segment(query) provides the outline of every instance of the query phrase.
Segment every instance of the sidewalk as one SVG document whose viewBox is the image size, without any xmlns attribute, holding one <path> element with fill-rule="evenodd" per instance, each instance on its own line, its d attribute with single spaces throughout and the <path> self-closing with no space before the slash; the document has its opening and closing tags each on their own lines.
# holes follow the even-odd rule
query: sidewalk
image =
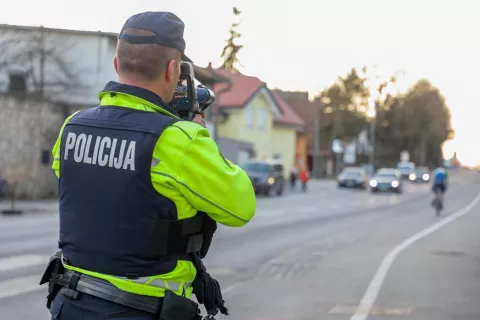
<svg viewBox="0 0 480 320">
<path fill-rule="evenodd" d="M 311 193 L 329 191 L 335 190 L 337 188 L 336 181 L 332 179 L 313 179 L 308 182 L 307 189 L 307 193 Z M 292 193 L 289 182 L 286 182 L 284 192 L 284 194 L 288 194 L 292 195 L 297 194 L 306 194 L 301 190 L 302 186 L 300 181 L 297 181 L 295 189 Z"/>
<path fill-rule="evenodd" d="M 52 199 L 48 200 L 19 200 L 15 202 L 15 210 L 21 210 L 25 213 L 34 213 L 41 212 L 45 213 L 52 212 L 58 212 L 58 199 Z M 9 199 L 0 199 L 0 211 L 7 209 L 11 209 L 11 203 Z"/>
</svg>

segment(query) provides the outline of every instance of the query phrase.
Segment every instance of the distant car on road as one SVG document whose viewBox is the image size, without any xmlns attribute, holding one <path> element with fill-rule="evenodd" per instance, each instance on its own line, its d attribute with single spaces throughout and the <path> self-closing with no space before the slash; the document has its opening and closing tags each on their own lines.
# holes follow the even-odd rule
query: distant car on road
<svg viewBox="0 0 480 320">
<path fill-rule="evenodd" d="M 400 170 L 399 170 L 395 168 L 382 168 L 375 172 L 375 174 L 392 174 L 399 175 L 401 178 L 401 174 Z"/>
<path fill-rule="evenodd" d="M 356 188 L 366 188 L 368 183 L 367 175 L 364 168 L 360 167 L 345 167 L 342 171 L 337 178 L 337 183 L 339 188 L 345 187 Z"/>
<path fill-rule="evenodd" d="M 409 179 L 410 180 L 414 182 L 421 182 L 428 183 L 430 180 L 430 170 L 426 167 L 416 167 L 414 173 L 410 174 Z"/>
<path fill-rule="evenodd" d="M 246 163 L 243 167 L 247 174 L 249 176 L 256 193 L 268 195 L 282 195 L 284 188 L 285 183 L 284 172 L 284 168 L 282 163 L 274 160 L 268 160 L 262 161 L 251 161 Z"/>
<path fill-rule="evenodd" d="M 410 175 L 414 173 L 415 169 L 415 164 L 412 162 L 400 162 L 397 164 L 397 168 L 400 172 L 403 179 L 408 179 Z"/>
<path fill-rule="evenodd" d="M 379 169 L 375 174 L 370 181 L 370 188 L 372 193 L 380 192 L 389 192 L 402 193 L 403 186 L 402 183 L 401 175 L 397 170 L 393 169 Z"/>
<path fill-rule="evenodd" d="M 361 167 L 364 169 L 367 175 L 368 176 L 372 176 L 375 171 L 374 168 L 374 166 L 370 164 L 363 164 Z"/>
</svg>

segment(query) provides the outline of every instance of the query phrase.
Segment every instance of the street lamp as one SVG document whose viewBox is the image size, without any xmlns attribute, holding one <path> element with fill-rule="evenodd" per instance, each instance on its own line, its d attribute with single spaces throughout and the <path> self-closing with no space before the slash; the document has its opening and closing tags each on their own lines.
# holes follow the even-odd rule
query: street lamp
<svg viewBox="0 0 480 320">
<path fill-rule="evenodd" d="M 321 142 L 320 144 L 321 138 L 321 125 L 320 121 L 321 121 L 323 107 L 328 105 L 331 101 L 329 97 L 324 96 L 320 98 L 320 105 L 318 106 L 318 112 L 315 113 L 314 123 L 313 144 L 314 142 L 313 159 L 313 174 L 315 178 L 320 178 L 321 176 L 322 161 L 321 154 Z M 315 104 L 314 107 L 317 107 Z"/>
<path fill-rule="evenodd" d="M 375 146 L 376 140 L 375 142 L 376 130 L 376 120 L 377 112 L 376 108 L 377 104 L 376 100 L 372 97 L 370 97 L 369 100 L 369 109 L 367 113 L 367 116 L 371 118 L 370 125 L 370 145 L 369 162 L 372 169 L 373 171 L 374 165 Z"/>
</svg>

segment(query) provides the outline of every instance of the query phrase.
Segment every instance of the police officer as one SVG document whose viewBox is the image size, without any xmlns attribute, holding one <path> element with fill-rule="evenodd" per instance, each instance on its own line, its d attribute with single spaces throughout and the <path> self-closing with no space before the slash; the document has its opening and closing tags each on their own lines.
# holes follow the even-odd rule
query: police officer
<svg viewBox="0 0 480 320">
<path fill-rule="evenodd" d="M 120 82 L 109 82 L 99 95 L 101 105 L 72 114 L 65 122 L 53 149 L 54 159 L 53 168 L 59 180 L 60 250 L 50 261 L 41 283 L 49 283 L 47 302 L 52 318 L 74 320 L 120 319 L 124 320 L 151 319 L 186 320 L 199 318 L 198 304 L 188 298 L 194 293 L 199 302 L 204 304 L 210 315 L 215 315 L 218 311 L 227 314 L 217 281 L 208 274 L 200 259 L 205 256 L 217 222 L 232 227 L 242 227 L 253 217 L 256 205 L 254 191 L 246 173 L 221 155 L 217 145 L 210 137 L 201 116 L 197 114 L 193 121 L 183 121 L 168 104 L 172 99 L 179 77 L 181 60 L 191 61 L 185 56 L 184 23 L 175 15 L 168 12 L 146 12 L 129 17 L 119 35 L 114 64 Z"/>
</svg>

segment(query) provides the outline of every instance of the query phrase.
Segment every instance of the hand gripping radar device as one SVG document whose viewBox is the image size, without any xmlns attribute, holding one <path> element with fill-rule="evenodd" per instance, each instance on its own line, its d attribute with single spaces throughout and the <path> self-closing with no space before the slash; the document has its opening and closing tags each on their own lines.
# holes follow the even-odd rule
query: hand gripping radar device
<svg viewBox="0 0 480 320">
<path fill-rule="evenodd" d="M 208 108 L 212 104 L 215 99 L 215 96 L 213 92 L 201 84 L 195 88 L 193 65 L 191 63 L 182 61 L 181 64 L 181 70 L 179 80 L 172 100 L 170 103 L 170 107 L 176 111 L 180 116 L 182 118 L 186 120 L 192 120 L 195 114 L 202 112 Z"/>
</svg>

